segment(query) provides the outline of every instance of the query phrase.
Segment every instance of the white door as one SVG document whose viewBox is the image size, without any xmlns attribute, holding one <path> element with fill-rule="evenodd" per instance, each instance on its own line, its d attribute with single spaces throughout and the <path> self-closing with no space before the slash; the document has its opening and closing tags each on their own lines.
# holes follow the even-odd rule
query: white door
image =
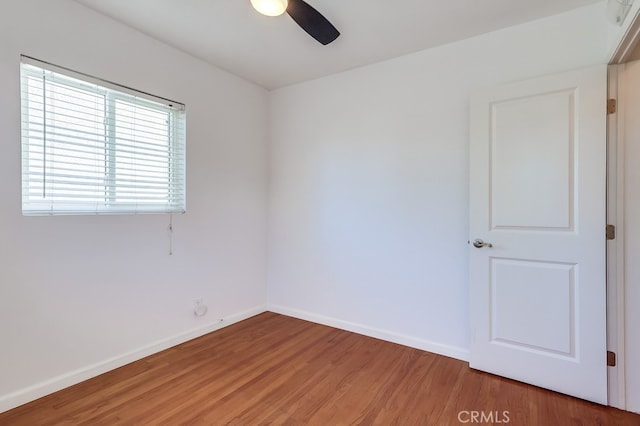
<svg viewBox="0 0 640 426">
<path fill-rule="evenodd" d="M 477 94 L 471 101 L 470 194 L 470 305 L 471 329 L 470 367 L 603 404 L 607 403 L 605 247 L 606 175 L 606 66 L 599 66 L 489 89 Z M 488 244 L 479 248 L 473 245 L 477 238 Z"/>
</svg>

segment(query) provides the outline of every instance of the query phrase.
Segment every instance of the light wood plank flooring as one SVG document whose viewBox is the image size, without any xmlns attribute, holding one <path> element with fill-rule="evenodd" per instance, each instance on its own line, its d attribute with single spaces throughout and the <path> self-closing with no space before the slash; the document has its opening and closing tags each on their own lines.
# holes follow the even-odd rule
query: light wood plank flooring
<svg viewBox="0 0 640 426">
<path fill-rule="evenodd" d="M 493 420 L 495 424 L 537 425 L 640 425 L 640 416 L 471 370 L 465 362 L 272 313 L 265 313 L 115 370 L 0 415 L 0 425 L 181 425 L 260 425 L 264 424 L 311 425 L 445 425 L 474 424 L 470 420 Z"/>
</svg>

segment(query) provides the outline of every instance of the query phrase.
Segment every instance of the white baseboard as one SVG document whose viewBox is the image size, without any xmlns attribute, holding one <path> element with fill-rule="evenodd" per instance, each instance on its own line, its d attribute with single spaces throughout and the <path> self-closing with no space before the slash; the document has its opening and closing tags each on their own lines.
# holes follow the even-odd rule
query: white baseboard
<svg viewBox="0 0 640 426">
<path fill-rule="evenodd" d="M 267 311 L 266 306 L 258 306 L 251 309 L 225 317 L 188 331 L 153 343 L 129 352 L 50 379 L 6 395 L 0 396 L 0 413 L 11 409 L 60 390 L 143 358 L 196 338 Z"/>
<path fill-rule="evenodd" d="M 269 304 L 267 309 L 272 312 L 305 320 L 360 334 L 418 349 L 453 358 L 468 362 L 469 358 L 469 349 L 447 345 L 418 338 L 399 334 L 389 331 L 375 328 L 342 320 L 300 310 Z"/>
</svg>

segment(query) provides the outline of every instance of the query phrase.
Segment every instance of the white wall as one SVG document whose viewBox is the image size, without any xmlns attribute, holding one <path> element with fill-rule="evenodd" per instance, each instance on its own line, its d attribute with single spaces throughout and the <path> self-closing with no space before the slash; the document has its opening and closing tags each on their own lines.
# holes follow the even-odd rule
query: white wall
<svg viewBox="0 0 640 426">
<path fill-rule="evenodd" d="M 270 106 L 271 115 L 268 301 L 269 309 L 349 329 L 464 359 L 468 356 L 469 325 L 468 320 L 468 231 L 468 101 L 474 89 L 598 63 L 606 63 L 608 44 L 604 2 L 574 11 L 272 92 Z"/>
<path fill-rule="evenodd" d="M 217 318 L 233 321 L 264 310 L 266 302 L 265 277 L 266 273 L 267 125 L 268 92 L 123 26 L 69 0 L 4 0 L 0 6 L 0 265 L 0 411 L 154 351 L 217 328 Z M 169 256 L 168 215 L 131 216 L 21 217 L 19 54 L 25 54 L 187 104 L 187 214 L 174 216 L 173 256 Z M 209 306 L 209 315 L 198 319 L 193 314 L 194 300 L 202 297 Z"/>
</svg>

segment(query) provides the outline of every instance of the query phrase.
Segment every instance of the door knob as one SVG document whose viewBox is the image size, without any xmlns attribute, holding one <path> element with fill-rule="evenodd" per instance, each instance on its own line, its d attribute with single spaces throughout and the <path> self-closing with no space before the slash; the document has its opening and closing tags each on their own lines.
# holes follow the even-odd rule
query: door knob
<svg viewBox="0 0 640 426">
<path fill-rule="evenodd" d="M 489 247 L 487 248 L 491 248 L 494 246 L 490 243 L 487 243 L 485 242 L 481 239 L 475 239 L 473 242 L 474 247 L 478 248 Z"/>
</svg>

